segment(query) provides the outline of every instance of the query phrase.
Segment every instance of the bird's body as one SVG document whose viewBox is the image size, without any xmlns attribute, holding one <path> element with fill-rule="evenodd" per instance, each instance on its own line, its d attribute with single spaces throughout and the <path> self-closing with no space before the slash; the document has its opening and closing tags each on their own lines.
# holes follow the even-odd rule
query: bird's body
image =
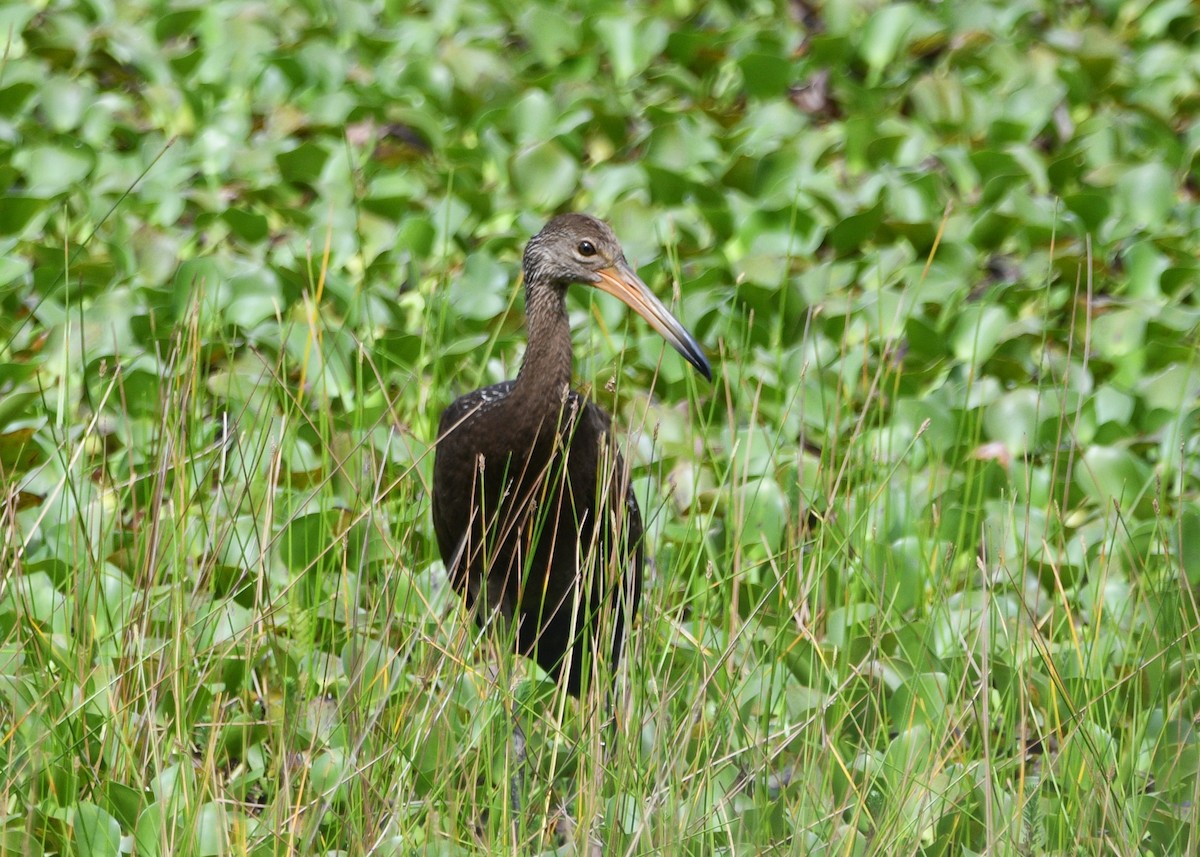
<svg viewBox="0 0 1200 857">
<path fill-rule="evenodd" d="M 515 625 L 516 647 L 578 696 L 587 653 L 603 650 L 614 665 L 619 660 L 626 618 L 635 615 L 640 600 L 642 557 L 642 521 L 621 458 L 612 444 L 608 414 L 573 391 L 553 413 L 527 409 L 515 393 L 516 382 L 503 382 L 460 398 L 444 412 L 438 432 L 452 441 L 439 451 L 438 477 L 460 484 L 475 482 L 476 493 L 470 504 L 436 501 L 434 511 L 439 547 L 444 558 L 460 553 L 451 580 L 484 622 L 493 610 Z M 504 432 L 489 427 L 482 438 L 453 431 L 466 418 L 476 427 L 505 426 Z M 612 608 L 607 627 L 599 614 L 606 604 Z M 480 593 L 486 591 L 486 602 L 478 604 Z"/>
<path fill-rule="evenodd" d="M 434 468 L 433 515 L 438 544 L 452 582 L 484 624 L 498 615 L 512 624 L 517 652 L 532 657 L 575 696 L 597 653 L 617 666 L 626 630 L 638 608 L 642 583 L 642 519 L 629 485 L 629 475 L 613 440 L 609 414 L 571 390 L 571 339 L 564 297 L 570 283 L 594 285 L 618 295 L 646 318 L 707 376 L 709 367 L 696 343 L 629 268 L 609 227 L 585 214 L 555 217 L 528 245 L 524 260 L 529 343 L 518 379 L 483 388 L 458 398 L 441 416 Z"/>
</svg>

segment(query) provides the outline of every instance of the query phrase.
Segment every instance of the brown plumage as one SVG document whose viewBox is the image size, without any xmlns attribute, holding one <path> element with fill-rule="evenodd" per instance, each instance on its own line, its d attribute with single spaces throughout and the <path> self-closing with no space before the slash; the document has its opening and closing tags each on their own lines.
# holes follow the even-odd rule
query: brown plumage
<svg viewBox="0 0 1200 857">
<path fill-rule="evenodd" d="M 527 245 L 523 259 L 529 344 L 517 378 L 461 396 L 442 413 L 434 464 L 433 517 L 438 544 L 452 582 L 484 624 L 497 614 L 515 625 L 516 651 L 533 658 L 577 697 L 594 651 L 603 652 L 615 670 L 626 631 L 640 602 L 643 558 L 641 516 L 629 484 L 629 476 L 611 435 L 609 414 L 570 389 L 572 366 L 570 329 L 564 299 L 570 284 L 595 286 L 619 297 L 643 317 L 708 379 L 712 373 L 700 347 L 630 268 L 614 234 L 605 223 L 583 214 L 554 217 Z"/>
</svg>

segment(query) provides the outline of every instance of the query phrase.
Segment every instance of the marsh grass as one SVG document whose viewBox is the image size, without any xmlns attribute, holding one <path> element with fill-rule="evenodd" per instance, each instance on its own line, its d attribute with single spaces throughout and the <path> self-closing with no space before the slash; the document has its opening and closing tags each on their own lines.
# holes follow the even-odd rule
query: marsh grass
<svg viewBox="0 0 1200 857">
<path fill-rule="evenodd" d="M 1160 514 L 1131 534 L 1122 508 L 1158 497 L 1119 498 L 1068 525 L 1063 516 L 1075 430 L 1067 380 L 1049 371 L 1036 390 L 1057 438 L 1048 461 L 1008 460 L 982 442 L 978 418 L 937 426 L 937 412 L 888 413 L 903 376 L 887 345 L 873 354 L 848 325 L 835 351 L 776 349 L 751 364 L 749 340 L 724 347 L 723 368 L 710 390 L 679 374 L 652 397 L 625 373 L 646 337 L 635 321 L 580 339 L 600 355 L 592 392 L 618 415 L 647 519 L 649 568 L 642 618 L 626 649 L 613 731 L 595 694 L 575 703 L 475 624 L 449 587 L 429 535 L 427 508 L 432 395 L 418 375 L 387 371 L 312 299 L 281 325 L 277 348 L 235 340 L 203 314 L 205 286 L 154 355 L 118 355 L 84 375 L 85 390 L 43 390 L 45 413 L 82 396 L 81 421 L 44 433 L 54 444 L 23 489 L 44 491 L 44 502 L 22 510 L 10 492 L 5 528 L 8 718 L 6 800 L 64 810 L 9 820 L 7 847 L 106 853 L 123 834 L 141 854 L 275 853 L 465 851 L 640 853 L 922 853 L 935 842 L 977 842 L 990 854 L 1080 848 L 1132 855 L 1166 815 L 1193 822 L 1195 783 L 1173 775 L 1187 689 L 1165 678 L 1195 662 L 1196 602 L 1176 571 L 1177 526 Z M 509 806 L 512 718 L 527 730 L 530 751 L 517 825 Z M 819 449 L 778 428 L 814 418 L 830 427 Z M 435 282 L 424 302 L 423 330 L 444 330 Z M 758 373 L 755 365 L 798 366 L 796 378 Z M 497 365 L 493 339 L 476 364 Z M 50 347 L 71 350 L 74 327 Z M 143 365 L 161 381 L 148 389 Z"/>
<path fill-rule="evenodd" d="M 423 10 L 233 4 L 159 11 L 134 4 L 0 8 L 0 183 L 0 853 L 40 855 L 513 854 L 1168 855 L 1200 852 L 1197 377 L 1194 152 L 1178 122 L 1195 100 L 1187 54 L 1196 18 L 1185 4 L 1070 6 L 1047 34 L 1039 4 L 893 4 L 881 13 L 833 3 L 784 27 L 764 8 L 548 10 L 467 2 Z M 549 210 L 571 204 L 611 217 L 651 285 L 708 347 L 717 372 L 709 387 L 615 301 L 579 290 L 569 298 L 580 388 L 614 415 L 647 528 L 647 587 L 616 683 L 615 729 L 599 693 L 576 702 L 474 621 L 449 586 L 433 541 L 428 496 L 437 414 L 456 394 L 515 375 L 522 351 L 518 248 Z M 520 815 L 510 811 L 514 719 L 528 736 Z"/>
</svg>

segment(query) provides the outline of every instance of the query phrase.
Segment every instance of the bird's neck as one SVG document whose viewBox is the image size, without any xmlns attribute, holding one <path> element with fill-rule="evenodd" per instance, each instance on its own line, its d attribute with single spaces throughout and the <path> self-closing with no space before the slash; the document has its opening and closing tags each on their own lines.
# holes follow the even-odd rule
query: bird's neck
<svg viewBox="0 0 1200 857">
<path fill-rule="evenodd" d="M 554 287 L 540 287 L 535 285 L 526 288 L 526 301 L 528 337 L 525 356 L 510 398 L 514 404 L 526 409 L 526 413 L 540 415 L 552 412 L 557 413 L 569 392 L 572 373 L 572 353 L 569 321 L 562 290 Z"/>
</svg>

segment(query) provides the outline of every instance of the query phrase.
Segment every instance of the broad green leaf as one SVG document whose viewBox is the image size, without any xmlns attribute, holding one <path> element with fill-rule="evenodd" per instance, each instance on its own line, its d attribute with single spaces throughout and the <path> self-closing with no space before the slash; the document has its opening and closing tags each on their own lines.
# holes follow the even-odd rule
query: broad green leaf
<svg viewBox="0 0 1200 857">
<path fill-rule="evenodd" d="M 1118 198 L 1121 204 L 1120 212 L 1132 228 L 1144 228 L 1159 224 L 1166 218 L 1176 202 L 1176 190 L 1178 182 L 1167 167 L 1158 162 L 1148 162 L 1133 167 L 1123 172 L 1118 182 Z"/>
<path fill-rule="evenodd" d="M 26 190 L 33 195 L 49 197 L 65 191 L 78 182 L 82 181 L 92 170 L 95 162 L 95 156 L 84 144 L 77 142 L 73 145 L 58 144 L 35 145 L 18 150 L 13 159 L 13 165 L 24 174 Z"/>
<path fill-rule="evenodd" d="M 901 684 L 888 702 L 889 712 L 894 722 L 901 728 L 922 724 L 929 726 L 935 733 L 945 727 L 951 714 L 949 708 L 955 698 L 948 676 L 943 673 L 929 672 L 915 675 Z"/>
<path fill-rule="evenodd" d="M 883 70 L 887 66 L 895 59 L 914 22 L 916 11 L 912 4 L 904 2 L 895 2 L 880 7 L 870 15 L 861 36 L 860 54 L 869 68 L 868 85 L 875 85 L 881 79 Z"/>
<path fill-rule="evenodd" d="M 319 144 L 311 142 L 304 142 L 288 151 L 278 154 L 275 159 L 282 177 L 290 182 L 313 184 L 319 180 L 323 169 L 329 157 L 329 152 Z"/>
<path fill-rule="evenodd" d="M 1143 512 L 1148 501 L 1145 492 L 1152 487 L 1150 469 L 1127 450 L 1114 447 L 1094 446 L 1085 451 L 1075 470 L 1076 483 L 1093 504 L 1098 505 L 1107 512 L 1115 502 L 1123 509 L 1134 509 L 1136 504 L 1140 504 Z"/>
<path fill-rule="evenodd" d="M 237 236 L 246 241 L 252 243 L 264 240 L 268 234 L 268 222 L 266 217 L 259 213 L 245 209 L 231 208 L 225 210 L 221 216 Z"/>
<path fill-rule="evenodd" d="M 594 25 L 604 47 L 616 82 L 623 84 L 644 70 L 666 45 L 670 30 L 658 16 L 643 20 L 627 9 L 617 16 L 600 18 Z"/>
<path fill-rule="evenodd" d="M 1178 550 L 1181 564 L 1188 581 L 1194 586 L 1200 585 L 1200 507 L 1195 503 L 1189 503 L 1184 508 L 1180 517 L 1179 544 Z"/>
<path fill-rule="evenodd" d="M 998 344 L 1006 338 L 1011 318 L 1009 314 L 1003 307 L 983 304 L 972 304 L 963 308 L 952 335 L 952 343 L 955 356 L 968 365 L 980 366 L 990 358 Z"/>
<path fill-rule="evenodd" d="M 534 52 L 540 62 L 547 66 L 554 66 L 566 55 L 576 53 L 583 37 L 582 30 L 577 21 L 567 16 L 564 12 L 549 5 L 531 4 L 524 9 L 521 19 L 521 31 L 527 35 Z"/>
<path fill-rule="evenodd" d="M 223 804 L 216 802 L 209 802 L 200 807 L 196 815 L 195 825 L 196 833 L 196 854 L 200 857 L 215 857 L 229 853 L 230 849 L 229 813 Z"/>
<path fill-rule="evenodd" d="M 560 205 L 576 192 L 580 171 L 577 161 L 557 141 L 551 140 L 525 148 L 514 155 L 510 163 L 510 174 L 513 187 L 526 204 L 541 210 L 550 210 Z"/>
<path fill-rule="evenodd" d="M 1011 457 L 1020 458 L 1037 443 L 1040 424 L 1050 415 L 1047 404 L 1037 390 L 1022 388 L 1003 395 L 985 407 L 984 424 L 989 438 L 1003 443 Z"/>
<path fill-rule="evenodd" d="M 94 804 L 87 802 L 80 802 L 75 805 L 72 825 L 74 838 L 75 852 L 80 857 L 118 857 L 121 853 L 121 831 L 116 819 Z"/>
<path fill-rule="evenodd" d="M 6 194 L 0 209 L 0 236 L 16 235 L 22 233 L 49 204 L 48 200 L 32 196 L 16 194 Z"/>
<path fill-rule="evenodd" d="M 450 282 L 448 293 L 449 300 L 455 314 L 467 319 L 484 320 L 496 317 L 509 305 L 513 287 L 511 270 L 489 254 L 481 252 L 473 255 L 467 260 L 464 270 Z"/>
</svg>

